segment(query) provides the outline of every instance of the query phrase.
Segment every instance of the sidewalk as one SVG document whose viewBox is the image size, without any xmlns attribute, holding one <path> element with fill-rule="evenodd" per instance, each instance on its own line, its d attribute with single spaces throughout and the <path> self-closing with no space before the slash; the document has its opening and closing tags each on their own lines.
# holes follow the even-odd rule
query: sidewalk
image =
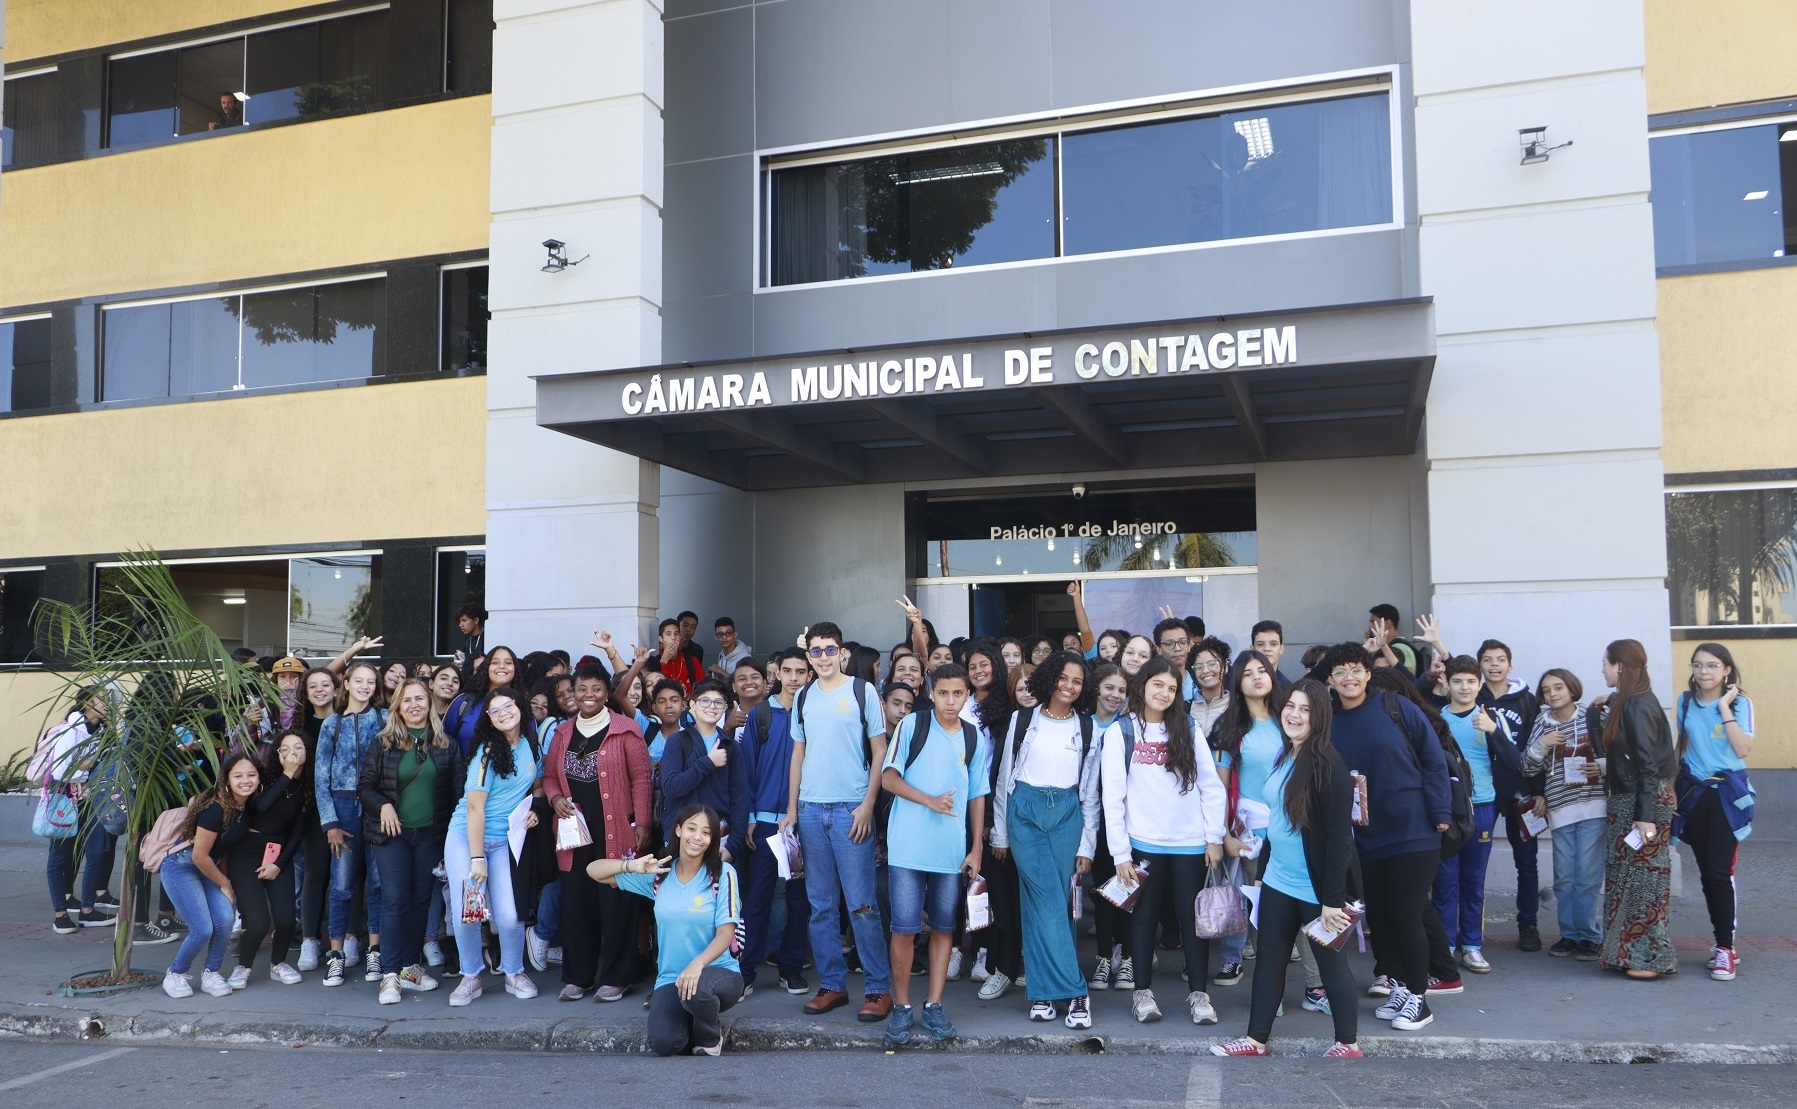
<svg viewBox="0 0 1797 1109">
<path fill-rule="evenodd" d="M 1693 865 L 1683 866 L 1672 909 L 1681 973 L 1655 983 L 1634 983 L 1589 964 L 1516 950 L 1513 900 L 1514 874 L 1506 848 L 1492 856 L 1486 952 L 1495 969 L 1490 976 L 1465 975 L 1466 993 L 1432 1000 L 1436 1022 L 1421 1034 L 1396 1033 L 1372 1016 L 1373 998 L 1361 998 L 1361 1042 L 1368 1055 L 1555 1061 L 1797 1062 L 1797 1012 L 1790 1004 L 1788 986 L 1797 976 L 1797 842 L 1755 839 L 1743 850 L 1741 977 L 1731 984 L 1711 981 L 1703 965 L 1710 941 Z M 67 1038 L 182 1039 L 198 1042 L 483 1050 L 645 1052 L 642 990 L 618 1004 L 559 1003 L 557 969 L 534 975 L 544 994 L 530 1002 L 512 998 L 490 977 L 484 997 L 465 1009 L 448 1008 L 448 987 L 383 1008 L 356 971 L 342 988 L 324 989 L 313 972 L 301 986 L 281 986 L 266 978 L 264 954 L 249 988 L 230 997 L 171 1000 L 154 987 L 103 1000 L 62 998 L 55 987 L 75 973 L 108 966 L 112 929 L 87 929 L 68 937 L 50 932 L 41 844 L 0 844 L 0 934 L 8 957 L 0 961 L 0 1035 Z M 1210 989 L 1222 1023 L 1197 1029 L 1184 1016 L 1179 954 L 1162 952 L 1156 990 L 1167 1019 L 1147 1026 L 1130 1020 L 1126 993 L 1094 994 L 1094 1028 L 1084 1033 L 1026 1021 L 1027 1002 L 1015 987 L 999 1002 L 979 1002 L 971 982 L 951 983 L 944 1007 L 961 1032 L 957 1051 L 1196 1054 L 1245 1028 L 1253 967 L 1238 987 Z M 883 1026 L 859 1024 L 850 1007 L 816 1020 L 801 1014 L 802 999 L 779 991 L 770 967 L 758 992 L 727 1015 L 731 1050 L 876 1049 Z M 1301 968 L 1292 966 L 1274 1049 L 1282 1054 L 1319 1054 L 1333 1038 L 1329 1017 L 1300 1010 Z M 161 973 L 176 948 L 137 948 L 134 965 Z M 1354 957 L 1357 982 L 1370 979 L 1370 956 Z M 1555 935 L 1551 901 L 1541 911 L 1548 943 Z M 859 976 L 850 976 L 851 995 L 860 993 Z M 912 988 L 921 1002 L 922 978 Z"/>
</svg>

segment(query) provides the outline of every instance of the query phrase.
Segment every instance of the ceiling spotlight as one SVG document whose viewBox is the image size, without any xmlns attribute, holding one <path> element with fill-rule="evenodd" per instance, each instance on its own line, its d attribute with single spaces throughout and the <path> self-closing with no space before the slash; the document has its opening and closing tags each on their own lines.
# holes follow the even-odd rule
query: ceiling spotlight
<svg viewBox="0 0 1797 1109">
<path fill-rule="evenodd" d="M 565 242 L 552 238 L 543 241 L 542 245 L 548 252 L 546 264 L 541 267 L 542 272 L 559 272 L 585 261 L 590 255 L 583 256 L 578 259 L 570 260 L 567 254 Z"/>
<path fill-rule="evenodd" d="M 1519 129 L 1518 133 L 1522 152 L 1520 164 L 1527 165 L 1547 162 L 1552 152 L 1574 145 L 1571 140 L 1557 145 L 1548 145 L 1546 138 L 1546 126 Z"/>
</svg>

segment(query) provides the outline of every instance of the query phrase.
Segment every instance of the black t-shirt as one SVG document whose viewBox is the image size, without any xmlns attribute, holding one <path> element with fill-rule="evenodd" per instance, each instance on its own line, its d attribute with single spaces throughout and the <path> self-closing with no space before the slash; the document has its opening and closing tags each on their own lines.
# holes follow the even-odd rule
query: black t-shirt
<svg viewBox="0 0 1797 1109">
<path fill-rule="evenodd" d="M 226 828 L 223 807 L 215 801 L 202 810 L 196 819 L 195 830 L 204 829 L 214 832 L 216 836 L 210 852 L 211 857 L 215 863 L 222 863 L 231 851 L 244 837 L 247 831 L 247 823 L 240 812 Z"/>
</svg>

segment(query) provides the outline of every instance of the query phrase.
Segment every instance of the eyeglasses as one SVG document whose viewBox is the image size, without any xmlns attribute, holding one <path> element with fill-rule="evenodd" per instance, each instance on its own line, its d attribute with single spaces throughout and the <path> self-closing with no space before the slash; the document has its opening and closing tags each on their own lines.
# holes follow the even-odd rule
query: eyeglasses
<svg viewBox="0 0 1797 1109">
<path fill-rule="evenodd" d="M 843 649 L 836 645 L 822 647 L 813 647 L 808 650 L 808 654 L 813 658 L 834 657 Z"/>
<path fill-rule="evenodd" d="M 712 696 L 698 698 L 693 702 L 697 706 L 721 709 L 727 706 L 727 701 L 721 698 Z"/>
<path fill-rule="evenodd" d="M 1197 673 L 1214 673 L 1222 671 L 1222 663 L 1213 660 L 1204 662 L 1197 663 L 1193 668 Z"/>
<path fill-rule="evenodd" d="M 1160 641 L 1160 645 L 1163 649 L 1174 650 L 1183 650 L 1189 648 L 1192 641 L 1188 638 L 1182 638 L 1180 639 L 1164 639 Z"/>
<path fill-rule="evenodd" d="M 1719 662 L 1712 661 L 1710 662 L 1692 662 L 1689 668 L 1693 671 L 1699 671 L 1703 672 L 1716 671 L 1724 669 L 1724 665 Z"/>
<path fill-rule="evenodd" d="M 1330 679 L 1340 680 L 1366 676 L 1368 672 L 1364 667 L 1357 665 L 1352 666 L 1340 667 L 1330 671 Z"/>
<path fill-rule="evenodd" d="M 487 712 L 491 716 L 497 716 L 512 712 L 518 711 L 518 707 L 515 703 L 509 702 L 497 702 L 489 705 Z"/>
</svg>

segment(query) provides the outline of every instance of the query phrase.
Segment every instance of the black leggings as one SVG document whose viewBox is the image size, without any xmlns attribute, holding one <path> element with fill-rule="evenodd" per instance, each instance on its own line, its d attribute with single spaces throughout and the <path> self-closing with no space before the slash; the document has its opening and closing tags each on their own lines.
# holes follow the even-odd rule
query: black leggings
<svg viewBox="0 0 1797 1109">
<path fill-rule="evenodd" d="M 300 851 L 304 859 L 304 876 L 300 891 L 300 911 L 298 931 L 303 938 L 322 942 L 326 939 L 330 857 L 328 839 L 314 815 L 308 819 L 308 826 L 301 843 Z"/>
<path fill-rule="evenodd" d="M 1429 893 L 1440 859 L 1439 849 L 1395 855 L 1377 860 L 1361 860 L 1367 915 L 1378 965 L 1418 997 L 1426 995 L 1429 958 L 1429 945 L 1424 924 L 1424 912 L 1429 903 Z"/>
<path fill-rule="evenodd" d="M 993 919 L 992 926 L 971 934 L 969 941 L 988 950 L 987 966 L 989 971 L 1001 972 L 1013 980 L 1023 974 L 1023 955 L 1019 880 L 1014 860 L 1009 855 L 1001 861 L 994 857 L 991 846 L 983 847 L 982 874 L 987 879 L 989 904 Z"/>
<path fill-rule="evenodd" d="M 1130 946 L 1130 915 L 1095 892 L 1115 875 L 1115 867 L 1101 823 L 1096 846 L 1097 855 L 1092 862 L 1090 877 L 1094 894 L 1091 900 L 1094 916 L 1096 950 L 1099 958 L 1110 959 L 1117 945 Z"/>
<path fill-rule="evenodd" d="M 1685 826 L 1681 837 L 1693 850 L 1717 947 L 1734 947 L 1736 924 L 1736 894 L 1734 878 L 1738 851 L 1738 844 L 1723 808 L 1719 789 L 1703 787 L 1702 794 Z"/>
<path fill-rule="evenodd" d="M 266 839 L 252 830 L 233 851 L 227 863 L 227 871 L 237 895 L 237 909 L 242 918 L 243 930 L 238 942 L 238 965 L 251 966 L 262 943 L 272 929 L 273 939 L 269 963 L 271 968 L 288 961 L 294 938 L 295 885 L 291 861 L 271 880 L 258 879 L 256 873 L 261 864 Z"/>
<path fill-rule="evenodd" d="M 1319 916 L 1319 905 L 1294 898 L 1262 882 L 1259 913 L 1259 945 L 1253 982 L 1248 1036 L 1264 1044 L 1270 1039 L 1276 1011 L 1284 995 L 1289 960 L 1295 943 L 1311 943 L 1300 931 L 1302 925 Z M 1329 1000 L 1337 1041 L 1346 1044 L 1356 1043 L 1358 996 L 1345 951 L 1310 944 Z"/>
<path fill-rule="evenodd" d="M 1131 914 L 1130 943 L 1137 989 L 1151 989 L 1156 934 L 1169 898 L 1180 935 L 1190 992 L 1206 992 L 1209 960 L 1209 941 L 1196 936 L 1194 925 L 1194 901 L 1205 880 L 1207 865 L 1203 854 L 1158 854 L 1137 851 L 1134 855 L 1138 865 L 1147 862 L 1146 880 L 1141 898 Z"/>
</svg>

